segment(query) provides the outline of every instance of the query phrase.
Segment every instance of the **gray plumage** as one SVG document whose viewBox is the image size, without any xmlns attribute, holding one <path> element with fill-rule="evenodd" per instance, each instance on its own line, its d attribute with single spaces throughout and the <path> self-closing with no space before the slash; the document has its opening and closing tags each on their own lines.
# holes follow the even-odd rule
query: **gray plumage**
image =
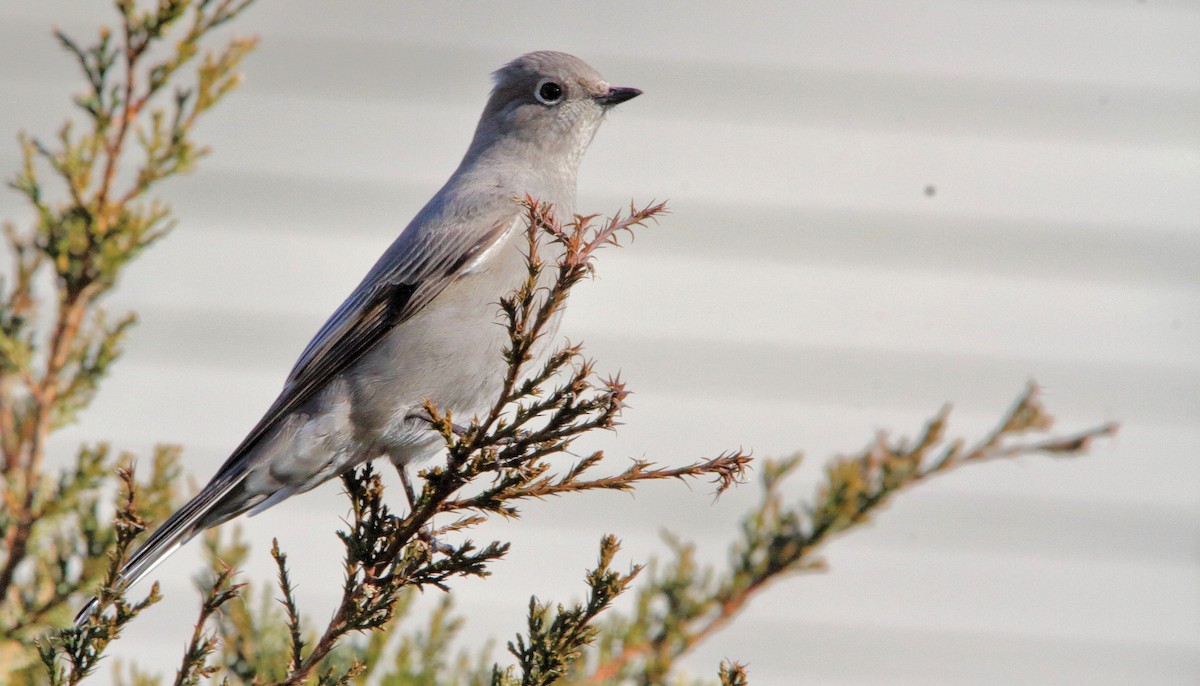
<svg viewBox="0 0 1200 686">
<path fill-rule="evenodd" d="M 517 58 L 494 73 L 495 84 L 468 150 L 456 171 L 402 232 L 304 350 L 272 406 L 202 490 L 156 530 L 123 567 L 122 578 L 133 584 L 197 533 L 248 511 L 258 512 L 294 494 L 304 492 L 368 460 L 386 456 L 400 468 L 436 454 L 442 441 L 417 415 L 425 399 L 461 418 L 486 412 L 498 393 L 504 369 L 501 349 L 507 342 L 505 328 L 499 325 L 497 302 L 520 283 L 525 271 L 520 200 L 526 195 L 554 205 L 557 216 L 569 219 L 574 214 L 577 168 L 607 109 L 641 93 L 636 89 L 610 87 L 595 70 L 574 56 L 556 52 L 535 52 Z M 94 610 L 94 598 L 76 618 L 81 623 Z"/>
</svg>

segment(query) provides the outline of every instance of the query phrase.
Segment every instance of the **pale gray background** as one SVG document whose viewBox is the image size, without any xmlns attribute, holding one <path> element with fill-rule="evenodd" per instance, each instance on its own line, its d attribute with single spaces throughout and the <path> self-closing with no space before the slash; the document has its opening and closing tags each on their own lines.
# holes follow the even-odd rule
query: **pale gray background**
<svg viewBox="0 0 1200 686">
<path fill-rule="evenodd" d="M 754 684 L 1193 684 L 1200 680 L 1200 120 L 1200 3 L 1176 1 L 809 2 L 780 8 L 687 3 L 469 5 L 446 9 L 389 2 L 264 2 L 237 26 L 264 39 L 246 65 L 246 83 L 198 132 L 216 151 L 196 175 L 163 188 L 182 220 L 177 232 L 131 269 L 111 309 L 136 308 L 142 317 L 125 358 L 84 422 L 58 438 L 60 455 L 81 440 L 105 440 L 144 454 L 155 441 L 182 442 L 190 474 L 205 480 L 270 402 L 305 341 L 459 160 L 488 90 L 488 72 L 528 49 L 562 49 L 589 60 L 615 84 L 641 86 L 647 95 L 620 108 L 603 127 L 581 171 L 580 207 L 606 213 L 634 199 L 669 199 L 674 213 L 627 249 L 603 255 L 600 279 L 579 289 L 563 329 L 637 390 L 620 434 L 591 445 L 672 465 L 741 445 L 763 458 L 805 449 L 812 471 L 834 451 L 856 449 L 883 427 L 909 434 L 946 399 L 957 403 L 954 430 L 976 434 L 997 417 L 1029 377 L 1041 381 L 1064 430 L 1119 418 L 1123 434 L 1079 462 L 1032 459 L 965 470 L 904 497 L 875 524 L 828 549 L 831 573 L 780 582 L 685 663 L 692 674 L 712 675 L 722 656 L 747 661 Z M 660 552 L 662 526 L 697 541 L 704 559 L 718 559 L 756 489 L 751 485 L 713 505 L 707 488 L 672 483 L 624 494 L 562 499 L 528 506 L 523 523 L 490 525 L 476 536 L 512 539 L 515 548 L 491 581 L 456 584 L 468 645 L 519 631 L 527 598 L 577 599 L 602 532 L 624 538 L 623 564 Z M 15 130 L 51 135 L 80 79 L 47 33 L 51 23 L 79 33 L 109 15 L 106 3 L 19 1 L 0 6 L 0 161 L 7 177 L 16 168 Z M 291 553 L 303 608 L 314 619 L 327 616 L 339 584 L 340 551 L 333 534 L 345 509 L 336 483 L 242 523 L 258 551 L 248 575 L 269 576 L 266 542 L 275 535 Z M 195 545 L 159 568 L 167 599 L 134 626 L 113 653 L 167 673 L 176 665 L 197 602 L 188 580 L 200 566 Z M 3 193 L 0 215 L 26 217 L 15 193 Z M 791 486 L 797 497 L 811 492 L 812 472 Z"/>
</svg>

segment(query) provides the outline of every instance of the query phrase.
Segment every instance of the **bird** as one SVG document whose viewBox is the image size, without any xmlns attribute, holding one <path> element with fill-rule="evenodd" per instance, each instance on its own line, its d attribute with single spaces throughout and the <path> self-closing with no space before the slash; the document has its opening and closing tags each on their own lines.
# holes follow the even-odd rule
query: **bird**
<svg viewBox="0 0 1200 686">
<path fill-rule="evenodd" d="M 522 199 L 527 197 L 552 206 L 557 217 L 573 217 L 578 169 L 584 154 L 609 109 L 643 93 L 637 88 L 611 86 L 585 61 L 563 52 L 539 51 L 519 56 L 493 73 L 493 86 L 464 157 L 452 175 L 407 225 L 301 353 L 276 400 L 208 482 L 195 496 L 163 522 L 122 566 L 120 581 L 133 586 L 195 535 L 247 512 L 255 514 L 374 459 L 386 457 L 397 467 L 412 500 L 405 467 L 431 458 L 445 443 L 431 428 L 424 401 L 461 418 L 482 414 L 494 403 L 502 386 L 507 331 L 500 323 L 498 301 L 516 288 L 527 273 Z M 99 600 L 93 597 L 75 619 L 81 626 L 93 612 Z M 545 337 L 554 336 L 555 321 Z"/>
</svg>

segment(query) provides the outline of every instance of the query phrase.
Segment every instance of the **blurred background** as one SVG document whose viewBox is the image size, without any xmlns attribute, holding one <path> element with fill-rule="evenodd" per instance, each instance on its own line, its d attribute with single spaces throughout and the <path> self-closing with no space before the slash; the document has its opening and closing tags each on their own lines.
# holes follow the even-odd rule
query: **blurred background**
<svg viewBox="0 0 1200 686">
<path fill-rule="evenodd" d="M 198 137 L 215 149 L 196 174 L 162 187 L 181 222 L 133 268 L 109 308 L 142 316 L 123 360 L 82 423 L 56 439 L 64 460 L 79 441 L 107 440 L 146 456 L 155 442 L 181 442 L 190 475 L 204 482 L 270 403 L 309 337 L 458 163 L 488 92 L 490 71 L 529 49 L 559 49 L 584 57 L 614 84 L 642 87 L 646 94 L 612 112 L 583 164 L 580 210 L 609 213 L 635 200 L 668 199 L 672 214 L 625 249 L 602 254 L 599 279 L 578 288 L 562 330 L 636 391 L 619 434 L 581 446 L 673 465 L 741 446 L 762 458 L 805 451 L 808 469 L 789 489 L 807 497 L 824 458 L 860 448 L 880 429 L 912 436 L 945 401 L 954 402 L 953 432 L 974 438 L 994 423 L 1029 379 L 1038 380 L 1063 432 L 1119 419 L 1122 433 L 1079 461 L 1033 458 L 966 469 L 902 496 L 874 525 L 828 548 L 829 573 L 785 579 L 685 662 L 692 676 L 712 676 L 723 656 L 747 662 L 753 684 L 1200 684 L 1200 5 L 1191 1 L 804 2 L 756 7 L 715 2 L 426 6 L 387 2 L 260 2 L 234 28 L 263 38 L 245 66 L 246 83 L 201 126 Z M 626 564 L 664 553 L 663 528 L 696 542 L 701 559 L 717 562 L 759 490 L 751 483 L 714 502 L 708 487 L 668 482 L 627 495 L 601 494 L 531 504 L 521 522 L 489 524 L 473 537 L 515 543 L 491 580 L 458 583 L 453 594 L 469 647 L 521 631 L 528 597 L 578 599 L 602 533 L 622 537 Z M 18 0 L 0 8 L 0 167 L 9 179 L 19 164 L 16 131 L 52 137 L 82 81 L 49 32 L 54 24 L 85 41 L 115 17 L 108 3 Z M 302 609 L 316 622 L 329 615 L 341 582 L 339 528 L 346 504 L 336 481 L 240 524 L 257 551 L 247 576 L 270 578 L 269 540 L 276 535 L 291 557 Z M 175 667 L 198 603 L 190 578 L 202 567 L 195 543 L 158 568 L 166 599 L 135 624 L 113 654 L 169 675 Z M 29 217 L 15 192 L 0 193 L 0 217 Z"/>
</svg>

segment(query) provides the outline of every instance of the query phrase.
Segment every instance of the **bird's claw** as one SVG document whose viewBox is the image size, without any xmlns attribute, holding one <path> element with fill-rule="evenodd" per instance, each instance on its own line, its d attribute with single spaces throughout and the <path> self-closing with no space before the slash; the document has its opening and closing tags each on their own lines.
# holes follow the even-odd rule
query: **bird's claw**
<svg viewBox="0 0 1200 686">
<path fill-rule="evenodd" d="M 496 444 L 505 446 L 515 444 L 524 441 L 530 436 L 529 432 L 522 430 L 517 430 L 514 435 L 495 439 Z M 432 428 L 436 428 L 437 423 L 433 416 L 425 408 L 408 415 L 408 419 L 414 419 L 425 422 Z M 451 422 L 450 427 L 451 431 L 456 437 L 461 438 L 465 437 L 469 431 L 469 427 L 465 427 L 461 425 Z"/>
</svg>

